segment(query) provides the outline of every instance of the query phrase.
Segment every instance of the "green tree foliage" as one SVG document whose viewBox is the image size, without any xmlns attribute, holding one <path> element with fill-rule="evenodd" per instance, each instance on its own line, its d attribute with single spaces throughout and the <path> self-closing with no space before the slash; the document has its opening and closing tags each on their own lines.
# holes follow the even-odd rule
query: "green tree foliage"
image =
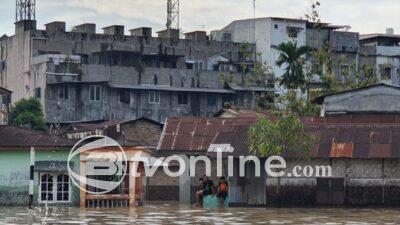
<svg viewBox="0 0 400 225">
<path fill-rule="evenodd" d="M 299 88 L 304 88 L 306 84 L 306 81 L 304 73 L 304 67 L 305 61 L 304 56 L 308 55 L 311 51 L 311 47 L 305 46 L 297 47 L 297 42 L 288 41 L 290 42 L 280 44 L 277 48 L 280 53 L 279 57 L 276 63 L 279 67 L 286 66 L 285 71 L 282 77 L 280 84 L 286 88 L 290 90 L 295 90 Z"/>
<path fill-rule="evenodd" d="M 284 152 L 288 152 L 291 151 L 304 153 L 305 156 L 308 156 L 313 144 L 315 141 L 314 137 L 306 134 L 305 127 L 304 125 L 297 116 L 290 114 L 291 115 L 277 117 L 277 119 L 262 118 L 257 123 L 250 127 L 248 134 L 249 138 L 249 148 L 251 152 L 259 154 L 263 156 L 280 155 Z"/>
<path fill-rule="evenodd" d="M 30 128 L 35 130 L 42 131 L 46 131 L 47 127 L 44 118 L 44 116 L 40 102 L 33 98 L 28 99 L 23 99 L 15 103 L 14 107 L 11 107 L 10 114 L 11 124 L 15 126 Z"/>
</svg>

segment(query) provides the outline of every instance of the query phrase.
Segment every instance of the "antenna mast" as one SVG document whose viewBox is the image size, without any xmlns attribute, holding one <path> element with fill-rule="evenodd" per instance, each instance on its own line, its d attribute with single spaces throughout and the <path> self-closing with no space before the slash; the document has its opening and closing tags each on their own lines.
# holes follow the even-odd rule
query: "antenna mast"
<svg viewBox="0 0 400 225">
<path fill-rule="evenodd" d="M 166 25 L 168 30 L 171 29 L 175 29 L 179 30 L 179 0 L 167 0 L 167 21 Z"/>
<path fill-rule="evenodd" d="M 36 0 L 16 0 L 16 22 L 26 20 L 35 20 L 36 18 Z"/>
</svg>

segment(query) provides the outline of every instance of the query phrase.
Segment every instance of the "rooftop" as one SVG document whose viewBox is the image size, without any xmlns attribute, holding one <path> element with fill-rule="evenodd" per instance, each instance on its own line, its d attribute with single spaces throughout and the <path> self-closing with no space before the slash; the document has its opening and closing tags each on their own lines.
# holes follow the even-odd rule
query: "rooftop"
<svg viewBox="0 0 400 225">
<path fill-rule="evenodd" d="M 301 118 L 306 126 L 307 133 L 316 137 L 317 141 L 312 147 L 311 156 L 315 158 L 358 158 L 362 159 L 377 158 L 400 158 L 400 124 L 399 115 L 375 115 L 353 116 L 344 115 L 339 117 L 319 118 Z M 179 153 L 197 155 L 201 155 L 208 154 L 209 147 L 213 144 L 230 144 L 234 149 L 233 156 L 245 156 L 250 154 L 248 151 L 248 139 L 247 132 L 249 127 L 258 120 L 255 118 L 236 118 L 232 119 L 216 118 L 169 118 L 166 122 L 163 134 L 158 147 L 158 154 L 175 154 Z M 285 152 L 284 157 L 300 157 L 302 155 L 295 152 Z"/>
<path fill-rule="evenodd" d="M 0 95 L 8 95 L 13 93 L 13 92 L 4 88 L 0 87 Z"/>
<path fill-rule="evenodd" d="M 46 133 L 36 131 L 24 128 L 21 128 L 13 126 L 0 126 L 0 149 L 12 149 L 16 148 L 18 149 L 22 148 L 28 150 L 32 147 L 39 148 L 68 148 L 74 146 L 75 143 L 63 138 L 55 136 L 50 135 Z"/>
</svg>

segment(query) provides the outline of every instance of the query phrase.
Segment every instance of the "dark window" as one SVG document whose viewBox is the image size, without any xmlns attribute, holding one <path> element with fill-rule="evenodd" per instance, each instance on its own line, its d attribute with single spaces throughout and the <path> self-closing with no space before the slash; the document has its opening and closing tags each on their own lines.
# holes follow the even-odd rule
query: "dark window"
<svg viewBox="0 0 400 225">
<path fill-rule="evenodd" d="M 194 64 L 192 63 L 186 63 L 186 66 L 188 70 L 192 70 L 194 68 Z"/>
<path fill-rule="evenodd" d="M 119 102 L 127 104 L 130 104 L 130 91 L 128 90 L 119 90 Z"/>
<path fill-rule="evenodd" d="M 213 71 L 219 71 L 219 64 L 215 64 L 217 65 L 213 65 Z"/>
<path fill-rule="evenodd" d="M 153 80 L 154 85 L 158 85 L 158 80 L 157 75 L 154 75 Z"/>
<path fill-rule="evenodd" d="M 178 96 L 178 104 L 181 105 L 187 105 L 188 103 L 188 95 L 185 93 L 179 93 Z"/>
<path fill-rule="evenodd" d="M 39 87 L 35 89 L 35 98 L 40 99 L 41 97 L 41 88 Z"/>
<path fill-rule="evenodd" d="M 288 27 L 287 30 L 288 36 L 291 38 L 297 38 L 298 36 L 299 28 L 292 27 Z"/>
<path fill-rule="evenodd" d="M 85 54 L 84 54 L 82 55 L 81 56 L 81 63 L 84 64 L 89 64 L 89 56 Z"/>
<path fill-rule="evenodd" d="M 391 80 L 391 78 L 392 68 L 390 67 L 385 67 L 382 69 L 381 80 Z"/>
<path fill-rule="evenodd" d="M 217 104 L 217 98 L 215 94 L 207 94 L 207 105 L 210 106 L 216 106 Z"/>
<path fill-rule="evenodd" d="M 93 101 L 101 101 L 101 87 L 99 86 L 90 86 L 90 91 L 89 96 L 90 94 L 90 100 Z"/>
<path fill-rule="evenodd" d="M 65 99 L 65 100 L 69 98 L 69 91 L 68 86 L 64 85 L 65 86 L 61 86 L 59 89 L 59 99 Z"/>
<path fill-rule="evenodd" d="M 274 27 L 276 29 L 278 29 L 278 24 L 275 24 Z"/>
</svg>

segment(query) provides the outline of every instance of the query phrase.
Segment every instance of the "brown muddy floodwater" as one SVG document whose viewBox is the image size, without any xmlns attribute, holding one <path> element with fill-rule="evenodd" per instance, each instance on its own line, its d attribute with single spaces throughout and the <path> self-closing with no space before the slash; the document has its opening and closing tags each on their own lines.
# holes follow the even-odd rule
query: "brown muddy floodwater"
<svg viewBox="0 0 400 225">
<path fill-rule="evenodd" d="M 59 207 L 46 209 L 35 209 L 30 220 L 28 210 L 24 208 L 0 208 L 0 224 L 91 224 L 103 225 L 114 224 L 119 225 L 126 224 L 147 224 L 151 225 L 162 224 L 308 224 L 353 224 L 400 224 L 400 209 L 389 209 L 373 208 L 369 209 L 353 208 L 260 208 L 234 208 L 215 210 L 200 209 L 188 206 L 181 206 L 175 203 L 152 203 L 143 207 L 139 207 L 134 209 L 98 209 L 82 210 L 78 208 L 63 208 Z"/>
</svg>

